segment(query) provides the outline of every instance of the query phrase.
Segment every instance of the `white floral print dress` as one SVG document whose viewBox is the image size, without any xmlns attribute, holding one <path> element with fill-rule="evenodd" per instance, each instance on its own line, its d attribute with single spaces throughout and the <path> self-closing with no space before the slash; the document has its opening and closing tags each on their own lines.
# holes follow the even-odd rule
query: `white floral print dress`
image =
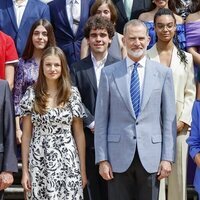
<svg viewBox="0 0 200 200">
<path fill-rule="evenodd" d="M 74 117 L 79 117 L 81 118 L 85 116 L 84 109 L 82 105 L 80 95 L 76 87 L 72 87 L 69 101 L 61 108 L 57 108 L 49 109 L 46 114 L 42 115 L 38 114 L 33 111 L 33 105 L 35 97 L 33 88 L 29 87 L 26 92 L 20 103 L 21 117 L 30 114 L 31 116 L 33 127 L 29 156 L 29 168 L 31 179 L 31 192 L 27 194 L 28 199 L 37 200 L 82 200 L 83 198 L 82 184 L 80 172 L 80 163 L 77 148 L 72 133 L 71 128 L 72 122 Z"/>
</svg>

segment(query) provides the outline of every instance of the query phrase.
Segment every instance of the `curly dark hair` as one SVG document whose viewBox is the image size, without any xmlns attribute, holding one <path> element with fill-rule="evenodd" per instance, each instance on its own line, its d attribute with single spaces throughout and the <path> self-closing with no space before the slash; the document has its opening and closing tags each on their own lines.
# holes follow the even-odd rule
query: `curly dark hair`
<svg viewBox="0 0 200 200">
<path fill-rule="evenodd" d="M 88 39 L 90 35 L 91 30 L 94 29 L 106 29 L 108 33 L 109 38 L 110 38 L 111 40 L 114 35 L 115 31 L 113 23 L 106 18 L 98 16 L 93 16 L 91 17 L 90 17 L 85 25 L 84 32 L 84 37 Z"/>
</svg>

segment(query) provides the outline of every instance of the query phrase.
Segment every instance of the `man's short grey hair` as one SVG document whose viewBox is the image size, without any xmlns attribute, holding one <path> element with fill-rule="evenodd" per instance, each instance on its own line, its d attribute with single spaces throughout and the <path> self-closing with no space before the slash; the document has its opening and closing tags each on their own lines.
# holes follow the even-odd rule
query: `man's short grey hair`
<svg viewBox="0 0 200 200">
<path fill-rule="evenodd" d="M 128 27 L 131 26 L 136 26 L 134 27 L 139 26 L 143 26 L 146 30 L 146 35 L 149 36 L 149 32 L 147 27 L 145 23 L 142 21 L 138 19 L 134 19 L 129 21 L 125 24 L 123 31 L 124 36 L 127 32 Z"/>
</svg>

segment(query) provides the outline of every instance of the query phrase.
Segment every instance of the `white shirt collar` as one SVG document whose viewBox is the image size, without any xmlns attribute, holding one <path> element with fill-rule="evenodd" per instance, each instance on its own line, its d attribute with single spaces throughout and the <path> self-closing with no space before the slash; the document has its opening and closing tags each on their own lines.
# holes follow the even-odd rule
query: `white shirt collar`
<svg viewBox="0 0 200 200">
<path fill-rule="evenodd" d="M 66 0 L 66 5 L 72 4 L 71 3 L 71 2 L 75 2 L 79 4 L 79 0 Z"/>
<path fill-rule="evenodd" d="M 92 53 L 91 51 L 91 56 L 92 62 L 95 64 L 93 65 L 97 67 L 100 66 L 105 65 L 105 63 L 107 59 L 108 51 L 102 60 L 98 61 L 96 59 Z"/>
<path fill-rule="evenodd" d="M 16 0 L 13 0 L 13 4 L 17 6 L 20 6 L 18 5 L 25 7 L 28 2 L 28 0 L 26 0 L 22 3 L 21 4 L 17 4 Z"/>
<path fill-rule="evenodd" d="M 145 55 L 138 63 L 140 64 L 139 67 L 145 67 L 147 57 Z M 132 67 L 132 66 L 135 62 L 132 60 L 127 56 L 126 61 L 127 66 L 128 68 L 131 67 Z"/>
</svg>

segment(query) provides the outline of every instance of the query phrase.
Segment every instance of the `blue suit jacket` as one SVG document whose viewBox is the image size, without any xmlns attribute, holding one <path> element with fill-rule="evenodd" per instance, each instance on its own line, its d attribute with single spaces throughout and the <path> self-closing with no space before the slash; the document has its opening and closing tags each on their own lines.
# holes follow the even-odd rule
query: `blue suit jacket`
<svg viewBox="0 0 200 200">
<path fill-rule="evenodd" d="M 198 100 L 196 100 L 193 107 L 192 116 L 191 133 L 191 134 L 187 140 L 187 142 L 189 146 L 189 152 L 193 160 L 197 153 L 200 153 L 200 101 Z M 200 168 L 198 167 L 197 166 L 194 181 L 194 185 L 197 192 L 200 194 Z"/>
<path fill-rule="evenodd" d="M 89 16 L 90 8 L 94 0 L 81 0 L 81 14 L 79 26 L 76 34 L 74 36 L 74 34 L 71 28 L 70 23 L 67 16 L 66 7 L 66 1 L 64 0 L 53 0 L 53 1 L 49 3 L 50 13 L 51 19 L 52 25 L 53 23 L 56 38 L 57 44 L 64 52 L 66 56 L 69 67 L 73 63 L 80 60 L 80 50 L 81 42 L 84 36 L 84 26 Z"/>
<path fill-rule="evenodd" d="M 123 34 L 123 30 L 124 26 L 128 21 L 128 20 L 125 9 L 124 5 L 123 0 L 112 0 L 116 7 L 118 12 L 118 16 L 116 24 L 116 31 L 122 34 Z M 152 2 L 151 0 L 134 0 L 132 6 L 130 19 L 137 19 L 141 13 L 150 9 Z"/>
<path fill-rule="evenodd" d="M 28 2 L 23 15 L 21 23 L 19 29 L 17 25 L 14 9 L 13 6 L 13 1 L 11 0 L 0 0 L 0 30 L 1 30 L 12 37 L 15 42 L 18 54 L 21 58 L 21 56 L 24 50 L 29 33 L 30 29 L 31 29 L 32 25 L 36 20 L 44 18 L 45 19 L 50 20 L 50 17 L 48 5 L 47 5 L 39 0 L 28 0 Z"/>
</svg>

